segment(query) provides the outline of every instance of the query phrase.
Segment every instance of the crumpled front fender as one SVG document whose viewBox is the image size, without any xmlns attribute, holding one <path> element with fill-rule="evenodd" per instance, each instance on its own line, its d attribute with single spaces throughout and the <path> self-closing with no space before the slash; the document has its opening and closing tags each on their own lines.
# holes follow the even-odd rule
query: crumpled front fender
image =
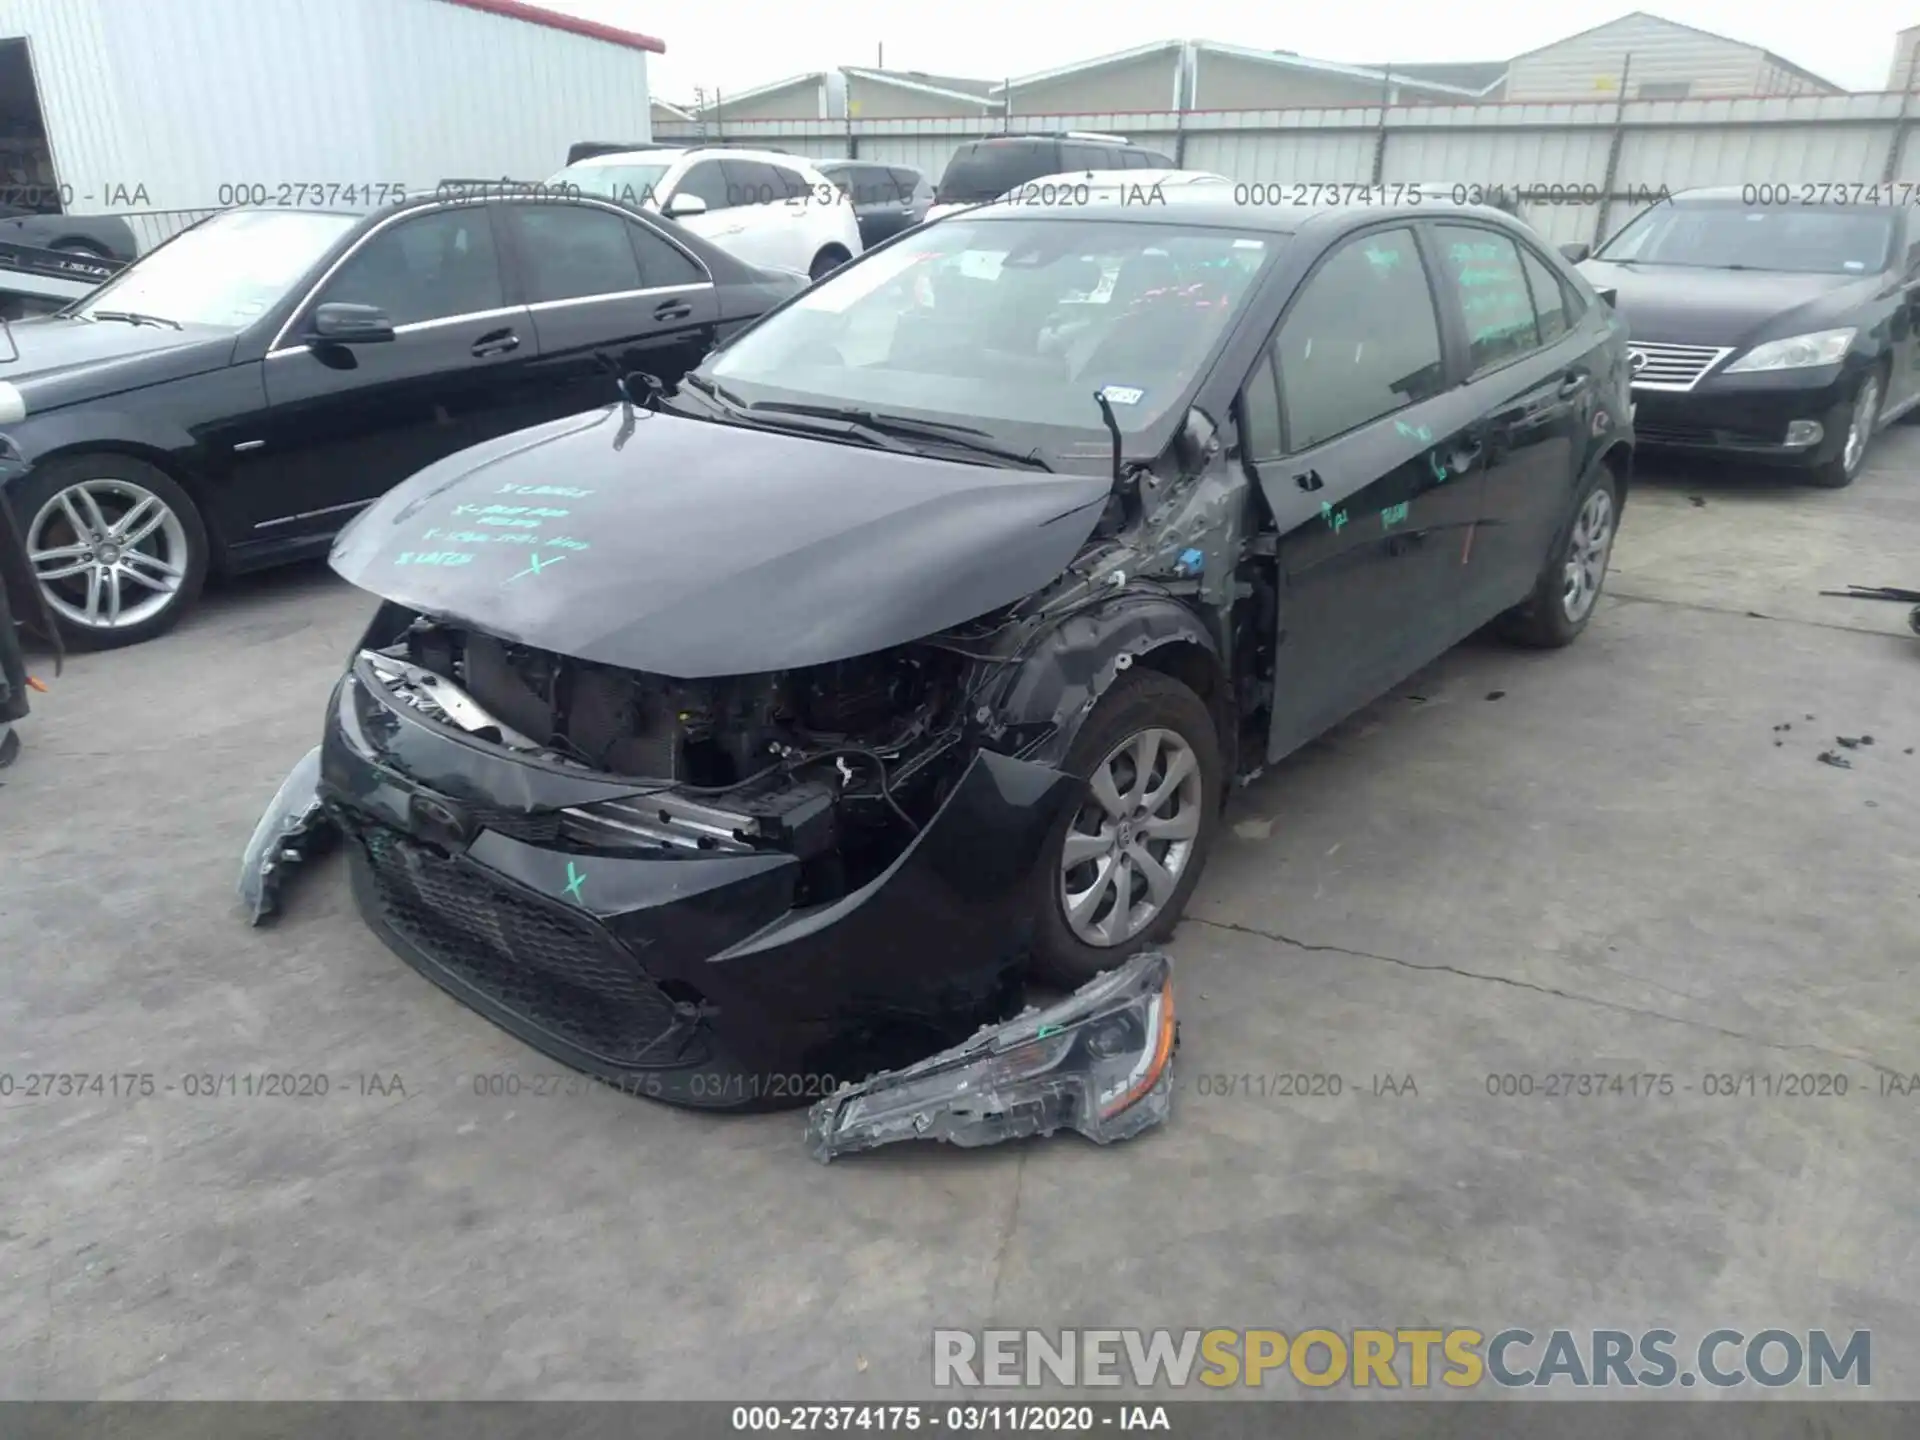
<svg viewBox="0 0 1920 1440">
<path fill-rule="evenodd" d="M 339 827 L 324 810 L 318 791 L 321 749 L 316 745 L 293 767 L 264 811 L 244 852 L 237 889 L 251 924 L 257 925 L 277 912 L 288 872 L 331 848 L 339 840 Z"/>
</svg>

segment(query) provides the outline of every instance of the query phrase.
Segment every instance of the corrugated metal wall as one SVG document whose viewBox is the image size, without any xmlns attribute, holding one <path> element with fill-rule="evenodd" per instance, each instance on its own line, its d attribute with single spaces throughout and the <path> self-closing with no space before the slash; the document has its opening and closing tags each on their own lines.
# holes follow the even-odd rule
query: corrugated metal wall
<svg viewBox="0 0 1920 1440">
<path fill-rule="evenodd" d="M 647 141 L 652 136 L 645 56 L 639 51 L 434 0 L 63 0 L 0 0 L 0 36 L 28 36 L 60 179 L 74 187 L 75 212 L 140 212 L 136 225 L 150 244 L 229 201 L 223 187 L 265 186 L 270 203 L 308 203 L 283 186 L 429 188 L 445 177 L 541 179 L 563 166 L 568 145 L 586 139 Z"/>
<path fill-rule="evenodd" d="M 1659 191 L 1707 185 L 1875 184 L 1883 177 L 1900 120 L 1899 94 L 1738 99 L 1390 107 L 1217 112 L 1100 114 L 1012 118 L 1012 132 L 1076 129 L 1118 133 L 1171 154 L 1184 141 L 1184 164 L 1248 182 L 1366 184 L 1378 173 L 1383 182 L 1450 181 L 1521 188 L 1560 187 L 1557 200 L 1527 206 L 1528 221 L 1554 242 L 1595 240 L 1616 126 L 1621 136 L 1606 223 L 1610 232 Z M 727 137 L 778 146 L 816 157 L 849 156 L 910 165 L 937 179 L 956 146 L 1006 131 L 1001 120 L 943 119 L 726 126 Z M 1920 138 L 1900 147 L 1898 180 L 1909 188 L 1893 199 L 1920 203 Z M 661 138 L 692 136 L 690 126 L 662 124 Z M 1920 129 L 1920 96 L 1905 125 Z"/>
</svg>

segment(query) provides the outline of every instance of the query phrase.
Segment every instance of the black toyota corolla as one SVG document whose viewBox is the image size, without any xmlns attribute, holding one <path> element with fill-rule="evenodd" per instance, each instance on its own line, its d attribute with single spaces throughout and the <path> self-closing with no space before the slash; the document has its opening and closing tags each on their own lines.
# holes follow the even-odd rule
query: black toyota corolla
<svg viewBox="0 0 1920 1440">
<path fill-rule="evenodd" d="M 271 912 L 288 866 L 344 831 L 354 895 L 372 929 L 422 973 L 553 1056 L 645 1094 L 712 1109 L 803 1102 L 1005 1016 L 1026 973 L 1077 986 L 1168 934 L 1196 884 L 1231 784 L 1282 757 L 1490 621 L 1526 645 L 1566 645 L 1592 618 L 1629 474 L 1625 330 L 1609 308 L 1529 231 L 1490 209 L 1253 210 L 1222 203 L 976 212 L 904 234 L 811 288 L 721 349 L 671 395 L 554 421 L 433 464 L 357 518 L 334 548 L 335 569 L 383 601 L 331 699 L 319 745 L 264 816 L 241 876 L 254 919 Z"/>
<path fill-rule="evenodd" d="M 1794 467 L 1813 484 L 1833 488 L 1849 485 L 1860 472 L 1874 431 L 1920 401 L 1920 250 L 1913 216 L 1900 205 L 1826 202 L 1821 187 L 1751 186 L 1684 192 L 1642 213 L 1581 267 L 1591 284 L 1610 291 L 1631 332 L 1637 436 L 1642 445 Z"/>
</svg>

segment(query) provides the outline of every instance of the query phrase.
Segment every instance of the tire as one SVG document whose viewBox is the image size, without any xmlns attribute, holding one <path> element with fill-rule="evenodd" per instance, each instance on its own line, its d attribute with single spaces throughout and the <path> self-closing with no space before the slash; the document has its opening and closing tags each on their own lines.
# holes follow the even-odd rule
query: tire
<svg viewBox="0 0 1920 1440">
<path fill-rule="evenodd" d="M 813 260 L 808 271 L 810 281 L 816 283 L 849 261 L 851 257 L 841 246 L 831 245 L 822 249 Z"/>
<path fill-rule="evenodd" d="M 1530 598 L 1501 617 L 1495 628 L 1505 640 L 1531 648 L 1547 649 L 1567 646 L 1583 632 L 1594 613 L 1603 585 L 1620 514 L 1619 481 L 1610 467 L 1602 463 L 1580 493 L 1568 523 L 1561 530 Z M 1605 527 L 1595 554 L 1594 528 L 1597 521 Z M 1581 565 L 1577 582 L 1574 566 Z"/>
<path fill-rule="evenodd" d="M 1080 804 L 1057 819 L 1042 848 L 1033 883 L 1032 974 L 1038 979 L 1070 990 L 1170 936 L 1202 872 L 1218 826 L 1226 774 L 1213 715 L 1193 691 L 1168 676 L 1140 667 L 1122 673 L 1090 714 L 1070 747 L 1062 768 L 1088 781 L 1111 764 L 1115 790 L 1126 799 L 1138 752 L 1130 747 L 1151 736 L 1155 755 L 1148 775 L 1164 780 L 1166 763 L 1183 748 L 1193 764 L 1187 781 L 1179 782 L 1157 808 L 1163 820 L 1187 821 L 1172 838 L 1139 837 L 1133 841 L 1174 884 L 1147 914 L 1138 913 L 1147 902 L 1136 898 L 1145 874 L 1131 858 L 1116 868 L 1110 853 L 1137 821 L 1137 807 L 1120 828 L 1091 786 Z M 1099 880 L 1101 860 L 1106 860 L 1110 877 L 1124 872 L 1130 893 L 1128 924 L 1108 924 L 1109 943 L 1090 943 L 1084 932 L 1112 919 L 1117 906 L 1116 879 Z M 1091 846 L 1097 829 L 1105 832 L 1109 853 L 1068 868 L 1066 847 L 1074 836 Z M 1090 895 L 1094 904 L 1078 926 L 1068 918 L 1068 891 Z M 1163 863 L 1184 843 L 1177 868 Z"/>
<path fill-rule="evenodd" d="M 1850 486 L 1864 467 L 1865 459 L 1878 427 L 1879 413 L 1884 404 L 1885 380 L 1881 369 L 1876 369 L 1867 375 L 1856 390 L 1849 411 L 1849 433 L 1839 452 L 1829 460 L 1807 472 L 1807 483 L 1817 488 L 1840 489 Z M 1861 431 L 1856 445 L 1854 430 Z"/>
<path fill-rule="evenodd" d="M 190 495 L 166 473 L 143 461 L 119 453 L 65 456 L 36 469 L 12 496 L 32 564 L 39 581 L 65 645 L 73 650 L 106 650 L 142 643 L 170 629 L 196 600 L 206 578 L 211 550 L 203 521 Z M 136 542 L 130 546 L 90 545 L 95 520 L 121 527 L 131 515 Z M 109 621 L 117 595 L 119 619 Z"/>
<path fill-rule="evenodd" d="M 59 241 L 49 247 L 60 252 L 83 255 L 102 260 L 109 260 L 113 258 L 107 250 L 93 242 L 85 240 L 68 238 Z"/>
</svg>

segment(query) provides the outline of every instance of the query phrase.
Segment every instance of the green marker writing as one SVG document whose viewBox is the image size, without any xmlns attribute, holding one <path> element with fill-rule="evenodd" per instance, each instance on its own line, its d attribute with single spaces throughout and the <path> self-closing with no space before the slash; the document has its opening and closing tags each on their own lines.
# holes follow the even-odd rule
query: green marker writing
<svg viewBox="0 0 1920 1440">
<path fill-rule="evenodd" d="M 569 860 L 567 864 L 567 870 L 568 882 L 563 893 L 569 895 L 578 903 L 584 906 L 584 900 L 581 894 L 581 890 L 585 877 L 583 873 L 577 872 L 574 862 Z"/>
</svg>

